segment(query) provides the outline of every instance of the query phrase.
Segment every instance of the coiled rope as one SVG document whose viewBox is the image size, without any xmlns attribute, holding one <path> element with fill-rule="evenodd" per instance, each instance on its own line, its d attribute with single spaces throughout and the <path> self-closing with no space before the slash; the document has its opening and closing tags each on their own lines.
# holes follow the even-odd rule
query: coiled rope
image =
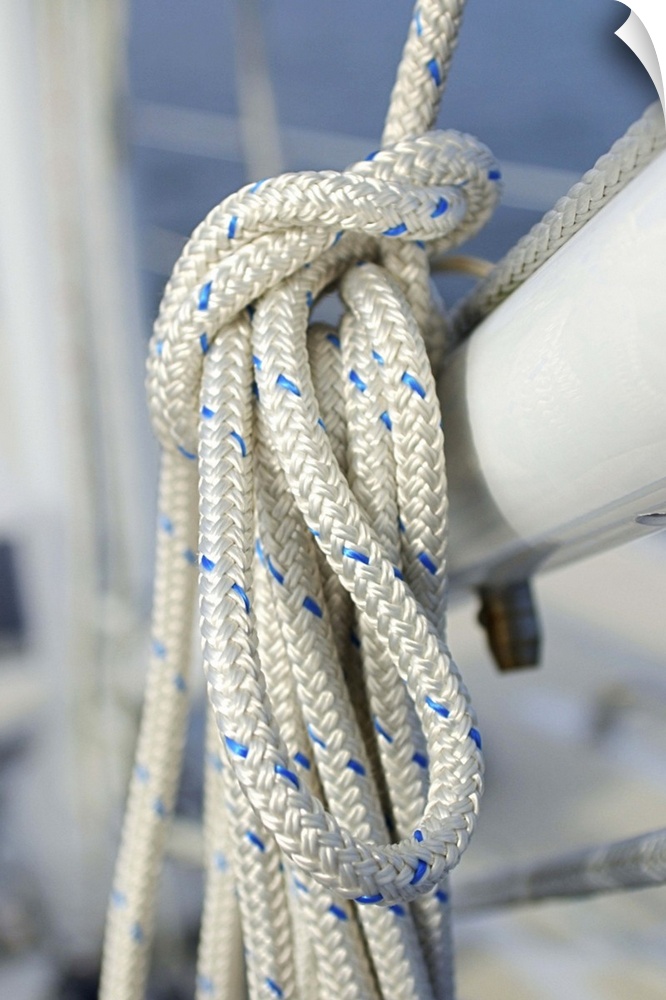
<svg viewBox="0 0 666 1000">
<path fill-rule="evenodd" d="M 481 737 L 445 638 L 446 484 L 439 407 L 424 341 L 442 343 L 442 321 L 432 308 L 425 245 L 442 250 L 460 244 L 484 224 L 497 202 L 499 171 L 488 150 L 468 135 L 431 132 L 458 30 L 461 2 L 420 3 L 414 15 L 391 103 L 381 151 L 346 171 L 285 175 L 251 185 L 222 202 L 194 232 L 166 288 L 148 361 L 151 417 L 163 448 L 152 657 L 143 719 L 108 921 L 101 996 L 107 1000 L 143 996 L 167 820 L 173 806 L 184 736 L 191 609 L 198 567 L 202 632 L 211 716 L 205 810 L 206 888 L 199 960 L 197 996 L 227 996 L 234 915 L 232 884 L 238 892 L 250 994 L 257 997 L 325 996 L 418 998 L 453 996 L 446 879 L 471 837 L 481 790 Z M 338 331 L 307 326 L 317 297 L 336 283 L 347 310 Z M 200 531 L 198 553 L 194 541 L 198 455 Z"/>
<path fill-rule="evenodd" d="M 432 131 L 464 7 L 460 0 L 421 0 L 415 11 L 391 100 L 381 150 L 347 170 L 285 175 L 250 185 L 223 201 L 193 233 L 167 284 L 150 350 L 148 382 L 151 417 L 163 448 L 150 667 L 138 746 L 108 916 L 101 1000 L 138 1000 L 144 995 L 155 916 L 157 886 L 181 765 L 187 716 L 190 638 L 197 579 L 209 707 L 204 813 L 205 893 L 197 976 L 198 999 L 238 997 L 239 917 L 252 998 L 452 998 L 454 994 L 447 880 L 473 833 L 482 787 L 481 740 L 469 699 L 446 643 L 446 482 L 441 421 L 433 374 L 441 368 L 447 330 L 431 298 L 427 255 L 459 246 L 486 222 L 498 199 L 500 173 L 488 150 L 469 135 Z M 336 287 L 346 309 L 338 330 L 308 322 L 319 296 Z"/>
</svg>

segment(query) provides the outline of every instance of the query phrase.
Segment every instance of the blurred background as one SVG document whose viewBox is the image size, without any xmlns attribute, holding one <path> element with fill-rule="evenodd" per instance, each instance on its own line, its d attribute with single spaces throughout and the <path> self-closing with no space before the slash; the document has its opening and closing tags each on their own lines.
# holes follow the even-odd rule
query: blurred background
<svg viewBox="0 0 666 1000">
<path fill-rule="evenodd" d="M 144 354 L 162 288 L 187 234 L 213 205 L 247 181 L 287 170 L 343 167 L 375 150 L 411 12 L 404 2 L 326 4 L 299 0 L 102 0 L 4 0 L 0 8 L 0 976 L 0 996 L 24 1000 L 94 997 L 105 908 L 140 708 L 148 638 L 157 451 L 149 430 L 143 391 Z M 666 825 L 666 653 L 663 624 L 665 536 L 646 529 L 646 538 L 548 574 L 535 583 L 546 643 L 539 670 L 498 676 L 475 621 L 476 601 L 460 600 L 452 611 L 451 642 L 484 724 L 489 784 L 480 829 L 463 867 L 468 874 Z M 506 1 L 470 0 L 438 124 L 471 132 L 488 144 L 503 165 L 504 203 L 468 251 L 496 261 L 656 98 L 641 64 L 614 34 L 629 10 L 613 0 Z M 521 912 L 461 918 L 457 932 L 461 999 L 663 1000 L 666 996 L 666 892 L 652 889 L 590 902 L 552 903 Z M 200 711 L 194 711 L 187 763 L 167 869 L 152 997 L 190 997 L 201 887 L 198 866 Z M 439 276 L 439 289 L 449 304 L 470 286 L 468 278 Z"/>
</svg>

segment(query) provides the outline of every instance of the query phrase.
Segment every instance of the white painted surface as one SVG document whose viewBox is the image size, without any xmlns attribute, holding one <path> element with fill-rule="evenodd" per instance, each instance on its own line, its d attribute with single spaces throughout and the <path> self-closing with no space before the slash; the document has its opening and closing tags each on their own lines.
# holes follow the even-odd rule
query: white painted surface
<svg viewBox="0 0 666 1000">
<path fill-rule="evenodd" d="M 444 426 L 453 445 L 447 449 L 451 487 L 451 571 L 461 581 L 478 579 L 490 573 L 500 577 L 516 573 L 516 566 L 554 565 L 648 532 L 634 523 L 637 515 L 666 505 L 666 283 L 662 274 L 666 241 L 666 155 L 662 154 L 534 275 L 485 320 L 456 355 L 442 384 Z"/>
</svg>

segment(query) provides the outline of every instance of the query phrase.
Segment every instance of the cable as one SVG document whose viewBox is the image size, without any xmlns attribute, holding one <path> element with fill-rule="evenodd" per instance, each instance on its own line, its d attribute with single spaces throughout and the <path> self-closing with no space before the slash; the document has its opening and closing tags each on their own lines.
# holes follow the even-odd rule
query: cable
<svg viewBox="0 0 666 1000">
<path fill-rule="evenodd" d="M 551 898 L 571 898 L 596 895 L 620 890 L 662 885 L 666 882 L 666 830 L 662 829 L 633 838 L 585 849 L 553 860 L 513 869 L 498 874 L 476 879 L 461 886 L 456 908 L 463 912 L 537 901 Z"/>
</svg>

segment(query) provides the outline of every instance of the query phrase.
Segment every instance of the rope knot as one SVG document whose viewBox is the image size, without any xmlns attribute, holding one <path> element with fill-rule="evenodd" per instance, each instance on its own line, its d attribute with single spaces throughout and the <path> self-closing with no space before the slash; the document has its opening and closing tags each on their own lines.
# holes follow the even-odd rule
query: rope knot
<svg viewBox="0 0 666 1000">
<path fill-rule="evenodd" d="M 155 433 L 164 447 L 177 450 L 193 460 L 197 453 L 199 394 L 204 357 L 222 326 L 240 321 L 252 302 L 301 268 L 315 265 L 309 306 L 321 289 L 316 276 L 324 274 L 328 284 L 359 257 L 381 260 L 392 253 L 391 244 L 400 243 L 403 253 L 424 254 L 424 243 L 439 251 L 456 246 L 473 236 L 488 219 L 498 201 L 500 172 L 490 151 L 474 137 L 453 131 L 431 131 L 414 138 L 404 139 L 366 158 L 343 172 L 329 171 L 290 173 L 248 185 L 222 201 L 195 230 L 175 266 L 164 293 L 150 348 L 148 367 L 149 405 Z"/>
</svg>

